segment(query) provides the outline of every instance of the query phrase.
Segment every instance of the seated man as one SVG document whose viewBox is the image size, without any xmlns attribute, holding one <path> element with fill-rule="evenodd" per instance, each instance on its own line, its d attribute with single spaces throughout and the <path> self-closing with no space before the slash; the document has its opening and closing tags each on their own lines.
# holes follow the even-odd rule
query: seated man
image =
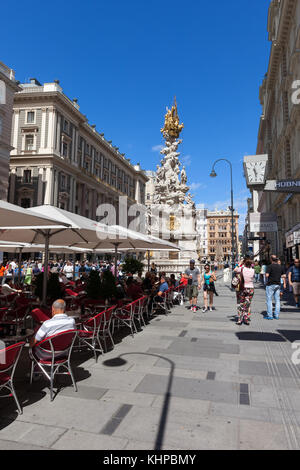
<svg viewBox="0 0 300 470">
<path fill-rule="evenodd" d="M 168 284 L 165 276 L 163 274 L 160 279 L 160 283 L 157 294 L 156 293 L 155 301 L 158 302 L 162 302 L 162 295 L 169 289 L 169 285 Z"/>
<path fill-rule="evenodd" d="M 30 346 L 33 347 L 37 343 L 41 341 L 46 338 L 65 331 L 72 330 L 76 330 L 75 319 L 65 314 L 66 305 L 64 300 L 60 299 L 54 302 L 52 306 L 52 318 L 44 322 L 30 342 Z M 36 355 L 41 359 L 48 359 L 49 355 L 40 350 L 36 349 Z"/>
<path fill-rule="evenodd" d="M 12 286 L 13 284 L 12 280 L 9 280 L 2 285 L 1 290 L 1 295 L 6 296 L 7 296 L 13 293 L 22 293 L 22 290 L 18 290 L 13 288 Z"/>
</svg>

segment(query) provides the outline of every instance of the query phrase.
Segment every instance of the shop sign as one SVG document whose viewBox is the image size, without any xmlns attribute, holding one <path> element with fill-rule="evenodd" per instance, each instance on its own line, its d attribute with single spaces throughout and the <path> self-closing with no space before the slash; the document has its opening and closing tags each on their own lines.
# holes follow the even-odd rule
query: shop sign
<svg viewBox="0 0 300 470">
<path fill-rule="evenodd" d="M 286 235 L 286 248 L 290 248 L 294 246 L 294 233 L 289 233 L 291 234 Z"/>
<path fill-rule="evenodd" d="M 300 193 L 300 180 L 279 180 L 278 182 L 277 180 L 276 187 L 277 191 L 281 192 L 296 193 Z"/>
<path fill-rule="evenodd" d="M 300 244 L 300 231 L 295 231 L 294 234 L 294 244 L 296 245 Z"/>
<path fill-rule="evenodd" d="M 264 232 L 268 233 L 273 232 L 277 232 L 278 228 L 277 221 L 277 215 L 274 213 L 250 213 L 250 232 L 256 233 L 260 233 Z"/>
</svg>

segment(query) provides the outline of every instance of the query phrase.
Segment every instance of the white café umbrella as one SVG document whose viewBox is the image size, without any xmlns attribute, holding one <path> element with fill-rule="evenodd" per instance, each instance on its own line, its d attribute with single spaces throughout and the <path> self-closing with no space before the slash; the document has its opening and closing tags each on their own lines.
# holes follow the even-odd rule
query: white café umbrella
<svg viewBox="0 0 300 470">
<path fill-rule="evenodd" d="M 41 214 L 37 214 L 28 209 L 8 203 L 4 201 L 0 201 L 0 238 L 5 241 L 13 242 L 32 242 L 35 240 L 27 240 L 28 237 L 33 239 L 38 233 L 41 238 L 41 242 L 46 244 L 45 252 L 48 256 L 49 237 L 49 233 L 56 233 L 67 228 L 68 224 L 52 218 L 47 213 Z M 45 273 L 44 279 L 44 300 L 46 297 L 47 277 Z M 47 273 L 48 266 L 45 266 L 46 270 L 44 272 Z M 47 256 L 44 257 L 48 261 Z"/>
<path fill-rule="evenodd" d="M 180 249 L 174 244 L 168 241 L 164 240 L 129 229 L 122 226 L 115 225 L 108 227 L 110 232 L 106 234 L 108 236 L 102 238 L 103 224 L 98 223 L 99 231 L 99 239 L 97 244 L 93 244 L 92 248 L 94 252 L 102 252 L 106 250 L 109 251 L 114 250 L 115 254 L 115 276 L 117 271 L 117 255 L 119 250 L 121 252 L 130 250 L 135 251 L 145 251 L 155 249 L 165 251 L 180 251 Z M 105 229 L 103 232 L 105 235 Z"/>
<path fill-rule="evenodd" d="M 76 214 L 48 205 L 44 205 L 31 208 L 30 210 L 39 215 L 46 215 L 69 225 L 71 227 L 67 230 L 58 232 L 51 236 L 51 243 L 57 245 L 63 244 L 68 246 L 84 248 L 95 250 L 99 248 L 105 249 L 114 248 L 116 253 L 118 249 L 131 248 L 136 250 L 141 249 L 141 250 L 154 248 L 171 249 L 179 250 L 177 246 L 167 241 L 143 234 L 117 225 L 109 226 Z M 30 243 L 36 243 L 40 241 L 38 233 Z"/>
<path fill-rule="evenodd" d="M 53 219 L 49 216 L 40 214 L 38 215 L 34 213 L 29 209 L 25 209 L 19 206 L 0 200 L 0 239 L 2 234 L 2 230 L 17 229 L 21 230 L 22 228 L 27 229 L 33 228 L 35 229 L 40 227 L 44 229 L 49 228 L 61 228 L 62 224 Z M 6 238 L 5 237 L 4 240 L 11 241 Z M 18 239 L 13 241 L 19 241 Z"/>
</svg>

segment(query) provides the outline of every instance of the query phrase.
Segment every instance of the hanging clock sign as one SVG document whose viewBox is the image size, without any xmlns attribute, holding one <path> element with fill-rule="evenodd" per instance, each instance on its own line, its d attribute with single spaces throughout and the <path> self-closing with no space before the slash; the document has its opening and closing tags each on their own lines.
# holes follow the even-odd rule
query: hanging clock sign
<svg viewBox="0 0 300 470">
<path fill-rule="evenodd" d="M 267 165 L 268 159 L 268 155 L 255 155 L 251 156 L 244 156 L 244 171 L 247 182 L 247 187 L 258 186 L 264 186 L 266 179 Z"/>
</svg>

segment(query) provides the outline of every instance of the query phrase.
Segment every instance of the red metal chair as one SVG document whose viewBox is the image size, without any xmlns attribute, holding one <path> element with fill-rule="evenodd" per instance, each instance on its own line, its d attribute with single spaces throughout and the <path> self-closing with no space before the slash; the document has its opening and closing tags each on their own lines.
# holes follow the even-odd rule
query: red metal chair
<svg viewBox="0 0 300 470">
<path fill-rule="evenodd" d="M 153 299 L 152 308 L 152 312 L 151 312 L 153 315 L 153 311 L 157 309 L 160 309 L 164 310 L 165 314 L 167 315 L 169 314 L 168 303 L 168 296 L 169 292 L 167 291 L 160 296 L 160 300 L 158 300 L 158 296 L 155 296 Z"/>
<path fill-rule="evenodd" d="M 66 287 L 65 292 L 68 296 L 74 297 L 78 297 L 76 296 L 80 295 L 69 288 L 67 288 Z"/>
<path fill-rule="evenodd" d="M 81 327 L 80 331 L 78 332 L 79 344 L 80 349 L 80 344 L 84 343 L 86 346 L 94 352 L 95 361 L 97 362 L 98 357 L 97 356 L 97 352 L 103 353 L 103 349 L 99 337 L 99 330 L 102 322 L 105 321 L 105 310 L 96 315 L 87 319 L 80 323 Z"/>
<path fill-rule="evenodd" d="M 148 309 L 150 297 L 146 295 L 140 299 L 141 305 L 141 314 L 144 320 L 144 315 L 146 315 L 147 319 L 148 322 L 149 320 L 149 313 Z"/>
<path fill-rule="evenodd" d="M 147 301 L 147 296 L 144 296 L 136 300 L 138 300 L 137 308 L 136 306 L 134 313 L 135 319 L 136 317 L 139 322 L 141 328 L 142 326 L 142 322 L 145 327 L 146 325 L 146 324 L 144 320 L 145 305 Z"/>
<path fill-rule="evenodd" d="M 1 395 L 1 397 L 13 396 L 15 400 L 18 410 L 19 414 L 22 414 L 22 409 L 17 398 L 14 388 L 13 382 L 15 370 L 22 350 L 26 342 L 20 342 L 13 345 L 0 350 L 0 391 L 5 388 L 10 391 L 10 395 Z"/>
<path fill-rule="evenodd" d="M 121 307 L 116 310 L 113 319 L 113 333 L 114 331 L 114 326 L 116 321 L 118 321 L 118 328 L 120 324 L 121 323 L 130 328 L 132 337 L 134 337 L 134 332 L 137 333 L 137 329 L 134 320 L 135 312 L 137 311 L 139 303 L 139 299 L 135 301 Z"/>
<path fill-rule="evenodd" d="M 5 317 L 8 311 L 8 307 L 1 307 L 0 310 L 0 323 L 3 319 L 4 320 Z"/>
<path fill-rule="evenodd" d="M 105 311 L 99 328 L 99 338 L 103 340 L 104 342 L 104 347 L 106 353 L 107 351 L 107 347 L 106 340 L 107 336 L 110 340 L 113 347 L 114 349 L 114 343 L 111 332 L 111 324 L 113 317 L 114 312 L 116 308 L 116 305 L 111 307 Z"/>
<path fill-rule="evenodd" d="M 31 311 L 31 315 L 34 321 L 41 325 L 43 322 L 49 320 L 49 318 L 44 312 L 44 311 L 39 308 L 37 308 Z"/>
<path fill-rule="evenodd" d="M 58 372 L 61 367 L 67 370 L 67 374 L 71 376 L 74 389 L 77 393 L 77 388 L 72 371 L 70 361 L 74 343 L 76 339 L 78 332 L 77 330 L 68 330 L 49 337 L 35 344 L 29 351 L 29 355 L 32 361 L 31 368 L 30 383 L 32 383 L 33 375 L 43 373 L 50 382 L 50 398 L 53 402 L 53 383 L 56 375 L 61 375 L 66 373 Z M 35 366 L 39 368 L 41 372 L 34 371 Z M 49 372 L 46 370 L 50 368 Z"/>
</svg>

